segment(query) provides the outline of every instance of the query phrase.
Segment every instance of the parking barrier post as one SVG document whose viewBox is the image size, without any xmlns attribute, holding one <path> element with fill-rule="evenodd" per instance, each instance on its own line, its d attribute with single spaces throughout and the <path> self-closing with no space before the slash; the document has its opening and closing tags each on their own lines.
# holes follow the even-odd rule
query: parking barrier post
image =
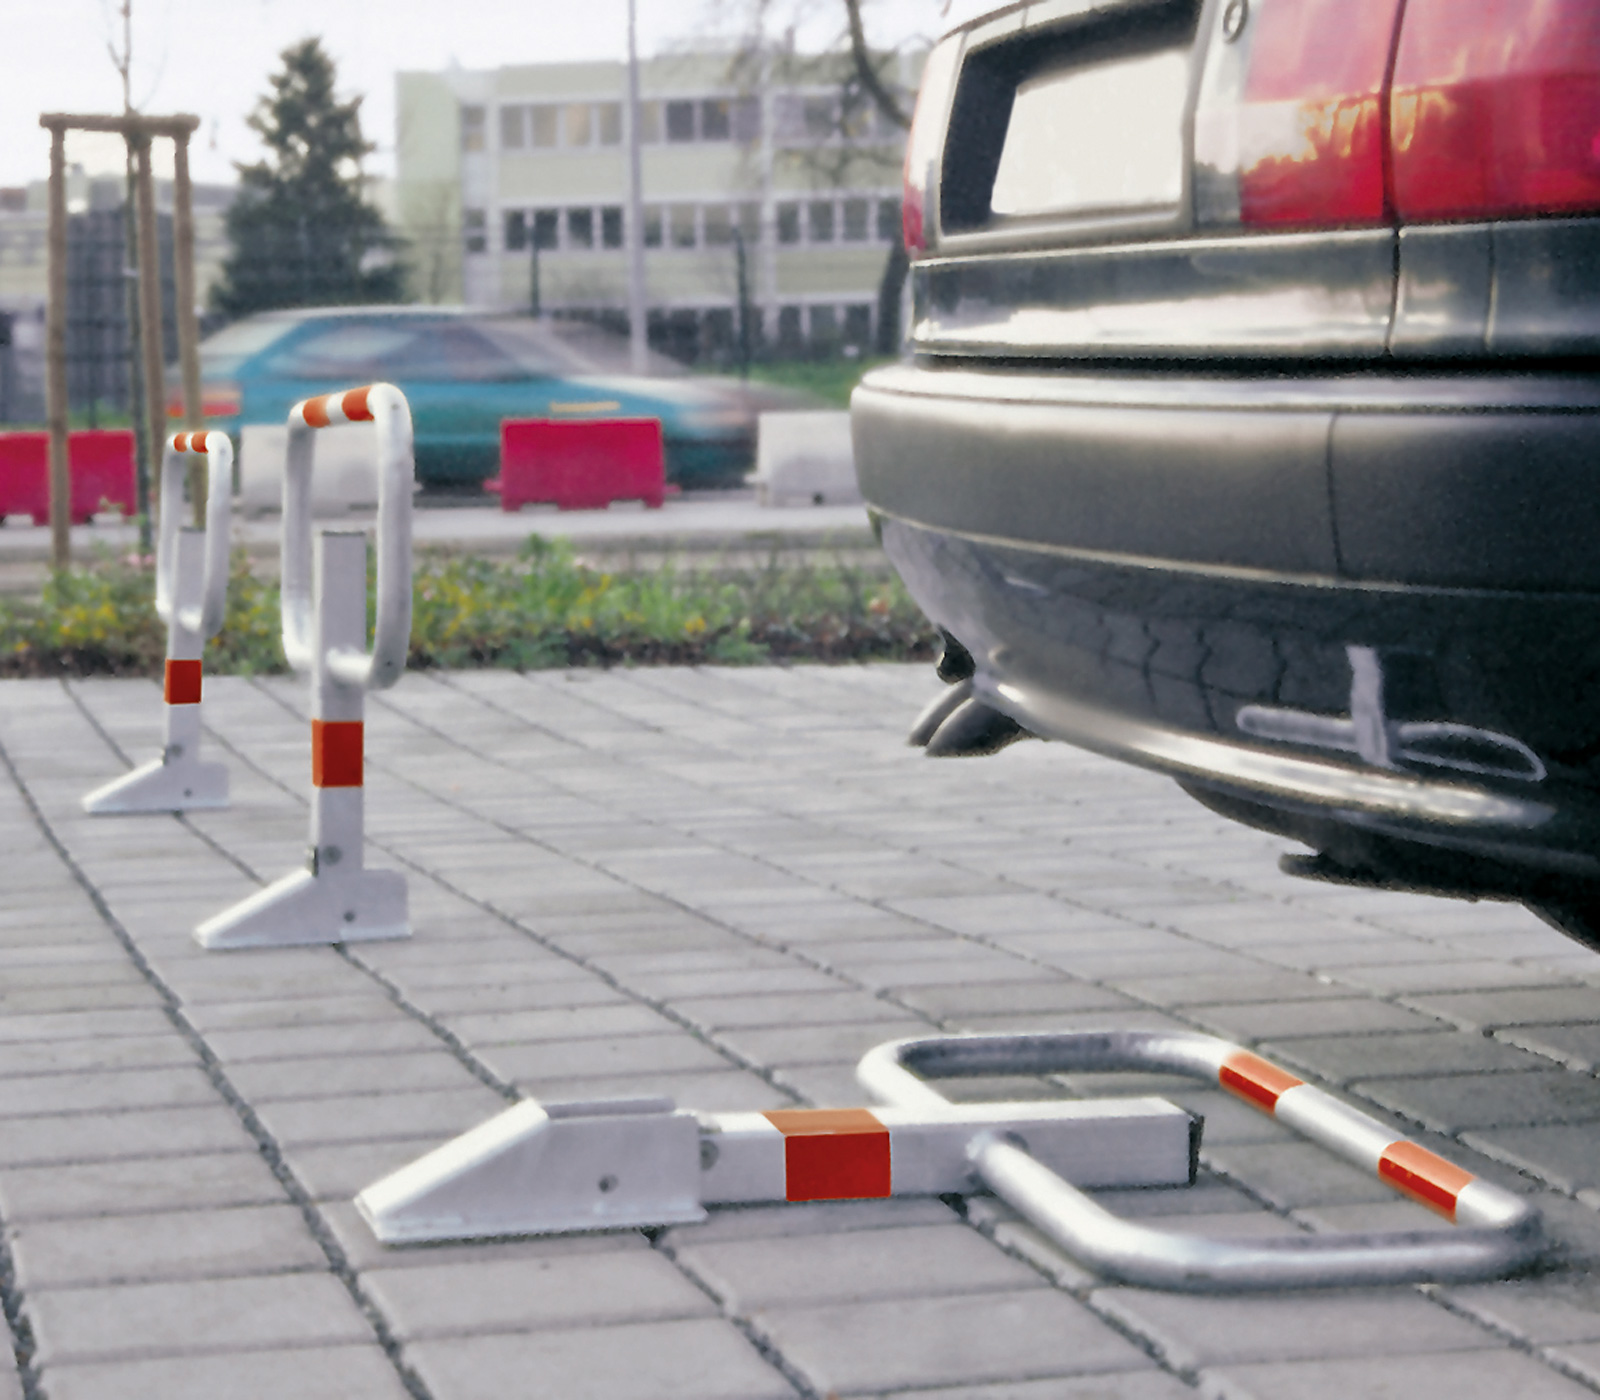
<svg viewBox="0 0 1600 1400">
<path fill-rule="evenodd" d="M 220 630 L 225 612 L 229 562 L 232 455 L 231 440 L 222 432 L 177 433 L 167 440 L 162 459 L 162 498 L 170 504 L 162 511 L 157 555 L 156 610 L 168 626 L 163 688 L 165 731 L 163 754 L 82 798 L 83 809 L 94 816 L 193 810 L 228 806 L 229 776 L 224 764 L 200 759 L 203 652 L 206 642 Z M 205 530 L 181 526 L 182 491 L 189 461 L 197 454 L 206 457 L 209 467 Z"/>
<path fill-rule="evenodd" d="M 284 486 L 282 537 L 283 648 L 292 668 L 311 677 L 311 783 L 310 841 L 307 864 L 198 926 L 194 936 L 206 949 L 306 945 L 407 937 L 410 933 L 405 876 L 397 872 L 364 868 L 364 695 L 393 685 L 404 672 L 409 645 L 411 613 L 411 507 L 414 470 L 410 408 L 394 385 L 378 384 L 306 400 L 291 409 Z M 316 430 L 346 423 L 374 421 L 378 451 L 377 602 L 373 648 L 367 652 L 367 540 L 361 531 L 321 530 L 313 538 L 311 481 Z"/>
<path fill-rule="evenodd" d="M 884 1107 L 694 1115 L 661 1098 L 552 1105 L 525 1101 L 364 1189 L 354 1204 L 384 1244 L 666 1225 L 702 1220 L 706 1205 L 994 1191 L 1057 1245 L 1110 1278 L 1133 1285 L 1197 1292 L 1490 1279 L 1527 1267 L 1543 1249 L 1540 1214 L 1528 1201 L 1480 1179 L 1243 1048 L 1199 1033 L 1122 1031 L 938 1036 L 887 1043 L 864 1056 L 857 1077 Z M 1176 1072 L 1228 1090 L 1456 1223 L 1457 1229 L 1297 1235 L 1251 1240 L 1215 1239 L 1119 1219 L 1081 1189 L 1191 1184 L 1198 1164 L 1200 1123 L 1158 1098 L 973 1103 L 948 1101 L 927 1078 L 1112 1071 Z"/>
</svg>

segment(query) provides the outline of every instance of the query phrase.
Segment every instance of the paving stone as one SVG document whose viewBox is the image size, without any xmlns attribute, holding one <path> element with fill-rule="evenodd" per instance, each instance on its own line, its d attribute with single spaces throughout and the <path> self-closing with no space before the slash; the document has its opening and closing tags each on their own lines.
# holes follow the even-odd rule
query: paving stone
<svg viewBox="0 0 1600 1400">
<path fill-rule="evenodd" d="M 134 1036 L 149 1037 L 173 1034 L 172 1023 L 160 1008 L 152 1006 L 121 1010 L 17 1014 L 0 1015 L 0 1044 L 78 1040 L 101 1037 Z"/>
<path fill-rule="evenodd" d="M 36 1364 L 49 1368 L 58 1363 L 369 1342 L 373 1331 L 346 1289 L 329 1274 L 292 1275 L 74 1289 L 34 1289 L 28 1293 L 28 1313 L 34 1330 Z"/>
<path fill-rule="evenodd" d="M 971 1384 L 1033 1377 L 1150 1370 L 1149 1359 L 1071 1298 L 1043 1286 L 1025 1290 L 853 1303 L 826 1307 L 771 1309 L 751 1319 L 770 1345 L 776 1346 L 818 1394 L 852 1395 L 921 1386 Z"/>
<path fill-rule="evenodd" d="M 1499 1039 L 1472 1032 L 1458 1032 L 1442 1029 L 1430 1032 L 1301 1038 L 1263 1044 L 1257 1048 L 1263 1055 L 1289 1068 L 1311 1073 L 1333 1085 L 1384 1078 L 1424 1074 L 1435 1076 L 1463 1074 L 1476 1075 L 1542 1068 L 1541 1060 Z M 1600 1054 L 1600 1038 L 1595 1047 Z"/>
<path fill-rule="evenodd" d="M 639 1003 L 621 1002 L 613 1004 L 474 1014 L 456 1013 L 443 1020 L 454 1033 L 473 1046 L 513 1045 L 638 1034 L 660 1033 L 677 1029 L 669 1019 L 650 1007 Z"/>
<path fill-rule="evenodd" d="M 219 1095 L 215 1086 L 192 1062 L 187 1066 L 106 1072 L 61 1073 L 0 1078 L 0 1119 L 113 1111 L 145 1107 L 189 1107 L 217 1103 Z"/>
<path fill-rule="evenodd" d="M 273 1138 L 284 1147 L 415 1137 L 427 1135 L 452 1136 L 505 1109 L 507 1102 L 487 1086 L 463 1076 L 465 1082 L 450 1090 L 371 1094 L 274 1101 L 257 1105 L 257 1115 Z"/>
<path fill-rule="evenodd" d="M 937 1198 L 904 1197 L 887 1199 L 786 1203 L 766 1205 L 713 1207 L 704 1222 L 674 1227 L 667 1233 L 674 1249 L 702 1246 L 720 1242 L 907 1229 L 923 1226 L 947 1227 L 957 1218 L 950 1207 Z"/>
<path fill-rule="evenodd" d="M 1534 1346 L 1578 1342 L 1600 1342 L 1600 1281 L 1589 1275 L 1575 1278 L 1535 1279 L 1450 1287 L 1442 1292 L 1451 1305 Z"/>
<path fill-rule="evenodd" d="M 1392 1078 L 1357 1084 L 1354 1090 L 1438 1132 L 1454 1135 L 1464 1130 L 1509 1125 L 1600 1121 L 1600 1080 L 1561 1069 L 1549 1069 L 1484 1075 L 1458 1075 L 1436 1078 Z"/>
<path fill-rule="evenodd" d="M 1523 1026 L 1502 1028 L 1494 1033 L 1494 1041 L 1514 1046 L 1557 1061 L 1582 1072 L 1593 1073 L 1600 1068 L 1600 1023 L 1573 1025 Z"/>
<path fill-rule="evenodd" d="M 1560 1375 L 1534 1358 L 1509 1351 L 1472 1350 L 1428 1355 L 1321 1359 L 1294 1364 L 1232 1365 L 1207 1372 L 1200 1377 L 1199 1393 L 1206 1400 L 1349 1400 L 1350 1396 L 1383 1397 L 1447 1396 L 1455 1400 L 1574 1400 L 1594 1394 L 1590 1389 Z"/>
<path fill-rule="evenodd" d="M 757 1111 L 794 1106 L 791 1096 L 751 1072 L 731 1068 L 716 1072 L 686 1071 L 652 1074 L 634 1073 L 618 1076 L 587 1076 L 521 1080 L 516 1087 L 527 1097 L 551 1101 L 579 1101 L 647 1095 L 664 1095 L 682 1107 L 711 1112 Z M 855 1102 L 863 1096 L 857 1090 Z"/>
<path fill-rule="evenodd" d="M 584 1396 L 599 1400 L 792 1400 L 796 1392 L 733 1326 L 718 1319 L 691 1319 L 533 1332 L 523 1334 L 429 1340 L 407 1347 L 407 1357 L 433 1395 L 454 1400 L 505 1400 L 508 1376 L 536 1377 L 540 1392 L 552 1396 Z"/>
<path fill-rule="evenodd" d="M 955 1020 L 983 1014 L 1004 1014 L 1134 1009 L 1138 1003 L 1114 991 L 1059 976 L 1041 968 L 1036 978 L 1020 981 L 963 986 L 925 986 L 904 991 L 896 999 L 935 1020 Z"/>
<path fill-rule="evenodd" d="M 888 1004 L 864 992 L 854 990 L 797 994 L 703 998 L 687 997 L 673 1000 L 673 1010 L 694 1024 L 709 1031 L 749 1027 L 816 1025 L 865 1020 L 882 1013 Z"/>
<path fill-rule="evenodd" d="M 309 1057 L 230 1064 L 226 1074 L 233 1087 L 254 1104 L 356 1094 L 377 1095 L 463 1087 L 479 1082 L 454 1054 L 440 1047 L 427 1050 L 386 1053 L 353 1053 L 336 1057 Z"/>
<path fill-rule="evenodd" d="M 1152 1371 L 1148 1372 L 1120 1372 L 1110 1375 L 1083 1377 L 1054 1377 L 1048 1379 L 935 1389 L 894 1392 L 894 1400 L 1193 1400 L 1194 1390 L 1170 1376 Z"/>
<path fill-rule="evenodd" d="M 729 1058 L 712 1046 L 681 1029 L 668 1034 L 646 1034 L 609 1038 L 586 1038 L 568 1043 L 549 1041 L 526 1045 L 485 1047 L 478 1052 L 484 1063 L 502 1078 L 519 1082 L 533 1082 L 543 1080 L 703 1070 L 716 1071 L 732 1067 Z"/>
<path fill-rule="evenodd" d="M 1567 978 L 1543 968 L 1521 966 L 1494 959 L 1466 960 L 1440 960 L 1404 964 L 1359 965 L 1343 967 L 1329 975 L 1337 982 L 1371 991 L 1382 995 L 1459 992 L 1529 987 L 1550 987 L 1569 983 Z"/>
<path fill-rule="evenodd" d="M 132 1157 L 179 1156 L 195 1152 L 252 1150 L 256 1147 L 232 1110 L 219 1105 L 210 1107 L 132 1110 L 122 1112 L 28 1119 L 26 1131 L 0 1133 L 0 1168 L 58 1163 L 106 1161 Z"/>
<path fill-rule="evenodd" d="M 884 1042 L 928 1033 L 933 1029 L 925 1022 L 909 1019 L 886 1019 L 870 1022 L 816 1026 L 737 1029 L 720 1033 L 718 1041 L 754 1062 L 773 1066 L 840 1063 L 854 1064 L 869 1050 Z"/>
<path fill-rule="evenodd" d="M 192 1208 L 278 1203 L 284 1199 L 283 1188 L 257 1152 L 242 1150 L 224 1153 L 188 1153 L 176 1165 L 172 1158 L 152 1157 L 30 1168 L 9 1168 L 0 1173 L 0 1218 L 12 1223 L 40 1219 L 131 1214 Z"/>
<path fill-rule="evenodd" d="M 1524 1126 L 1500 1126 L 1464 1132 L 1460 1139 L 1470 1147 L 1498 1161 L 1506 1163 L 1566 1192 L 1575 1193 L 1600 1187 L 1600 1156 L 1595 1150 L 1597 1131 L 1594 1125 L 1585 1123 Z"/>
<path fill-rule="evenodd" d="M 1481 1329 L 1439 1307 L 1414 1290 L 1314 1291 L 1252 1297 L 1247 1307 L 1234 1298 L 1184 1295 L 1121 1287 L 1097 1289 L 1093 1305 L 1157 1347 L 1168 1364 L 1193 1372 L 1209 1366 L 1340 1357 L 1370 1357 L 1455 1351 L 1482 1347 L 1484 1339 Z"/>
<path fill-rule="evenodd" d="M 1359 1169 L 1318 1145 L 1299 1138 L 1293 1141 L 1245 1144 L 1203 1144 L 1207 1167 L 1241 1183 L 1280 1209 L 1290 1210 L 1308 1206 L 1389 1201 L 1394 1192 L 1373 1173 Z"/>
<path fill-rule="evenodd" d="M 295 999 L 276 999 L 197 1004 L 185 1007 L 185 1017 L 206 1037 L 216 1032 L 290 1026 L 335 1025 L 356 1022 L 398 1019 L 404 1015 L 382 991 L 374 987 L 371 991 L 325 996 L 305 996 Z"/>
<path fill-rule="evenodd" d="M 286 1204 L 18 1223 L 11 1232 L 18 1281 L 25 1289 L 101 1285 L 173 1279 L 211 1278 L 325 1268 L 326 1260 L 309 1235 L 299 1212 Z"/>
<path fill-rule="evenodd" d="M 899 1297 L 920 1297 L 1028 1287 L 1037 1280 L 1030 1270 L 1000 1252 L 974 1232 L 952 1220 L 938 1225 L 790 1237 L 777 1246 L 765 1239 L 696 1244 L 685 1240 L 677 1255 L 733 1312 L 744 1314 L 796 1306 Z"/>
<path fill-rule="evenodd" d="M 1547 1025 L 1580 1022 L 1600 1023 L 1600 990 L 1588 987 L 1556 987 L 1408 996 L 1404 999 L 1408 1005 L 1469 1030 L 1483 1030 L 1501 1026 Z"/>
<path fill-rule="evenodd" d="M 408 1393 L 398 1373 L 379 1347 L 373 1344 L 318 1348 L 282 1348 L 203 1357 L 181 1357 L 52 1367 L 48 1374 L 49 1400 L 237 1400 L 280 1400 L 289 1395 L 298 1400 L 407 1400 Z"/>
<path fill-rule="evenodd" d="M 170 1027 L 167 1034 L 156 1036 L 117 1036 L 80 1040 L 20 1041 L 0 1044 L 0 1076 L 22 1076 L 163 1068 L 195 1065 L 195 1051 Z"/>
<path fill-rule="evenodd" d="M 715 1316 L 717 1311 L 708 1298 L 662 1255 L 650 1250 L 629 1249 L 583 1254 L 565 1253 L 538 1258 L 487 1260 L 435 1265 L 418 1262 L 405 1267 L 374 1270 L 363 1275 L 364 1285 L 402 1342 L 435 1337 L 530 1331 Z"/>
<path fill-rule="evenodd" d="M 1180 1007 L 1247 1002 L 1286 1002 L 1311 1000 L 1342 996 L 1344 992 L 1312 977 L 1256 968 L 1248 972 L 1237 972 L 1106 978 L 1116 988 L 1139 1000 L 1170 1007 Z"/>
<path fill-rule="evenodd" d="M 1190 1008 L 1187 1013 L 1200 1027 L 1232 1039 L 1262 1040 L 1338 1034 L 1357 1035 L 1387 1031 L 1420 1031 L 1438 1028 L 1438 1022 L 1430 1016 L 1387 1003 L 1363 998 L 1331 998 L 1317 1001 L 1216 1005 Z"/>
</svg>

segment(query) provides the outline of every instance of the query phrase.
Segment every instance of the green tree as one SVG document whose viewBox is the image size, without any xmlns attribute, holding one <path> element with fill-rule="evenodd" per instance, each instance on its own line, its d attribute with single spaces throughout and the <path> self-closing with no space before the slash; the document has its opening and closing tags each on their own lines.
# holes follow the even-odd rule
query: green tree
<svg viewBox="0 0 1600 1400">
<path fill-rule="evenodd" d="M 316 38 L 308 38 L 282 52 L 283 68 L 270 78 L 271 92 L 260 100 L 248 121 L 270 151 L 268 160 L 239 167 L 241 189 L 226 218 L 231 250 L 212 298 L 213 309 L 235 316 L 280 307 L 398 301 L 402 292 L 402 270 L 393 258 L 396 241 L 378 211 L 364 201 L 360 161 L 375 148 L 361 134 L 358 97 L 342 103 L 334 99 L 335 66 Z"/>
</svg>

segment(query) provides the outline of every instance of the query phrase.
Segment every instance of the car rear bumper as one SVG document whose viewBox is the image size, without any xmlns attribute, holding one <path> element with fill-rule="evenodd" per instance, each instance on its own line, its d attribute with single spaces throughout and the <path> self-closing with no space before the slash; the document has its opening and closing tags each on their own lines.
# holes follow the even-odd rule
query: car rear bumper
<svg viewBox="0 0 1600 1400">
<path fill-rule="evenodd" d="M 1327 817 L 1389 835 L 1591 879 L 1600 875 L 1600 489 L 1600 394 L 1590 376 L 1405 380 L 1394 376 L 1236 383 L 1227 379 L 1013 375 L 900 367 L 870 377 L 853 402 L 858 471 L 888 552 L 922 606 L 974 654 L 979 693 L 1035 732 L 1079 743 L 1270 808 Z"/>
</svg>

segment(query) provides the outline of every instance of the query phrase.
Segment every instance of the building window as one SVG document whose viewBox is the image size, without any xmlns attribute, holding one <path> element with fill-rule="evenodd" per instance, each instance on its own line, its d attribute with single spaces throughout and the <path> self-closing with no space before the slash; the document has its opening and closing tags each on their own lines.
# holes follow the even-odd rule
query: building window
<svg viewBox="0 0 1600 1400">
<path fill-rule="evenodd" d="M 777 240 L 781 244 L 791 245 L 799 243 L 801 235 L 800 210 L 799 204 L 791 202 L 783 202 L 776 205 Z"/>
<path fill-rule="evenodd" d="M 780 348 L 791 353 L 798 350 L 802 345 L 801 322 L 801 309 L 796 306 L 784 306 L 779 309 L 778 322 L 778 341 Z"/>
<path fill-rule="evenodd" d="M 803 129 L 806 137 L 813 140 L 825 140 L 837 134 L 838 128 L 837 103 L 832 96 L 807 96 L 802 101 Z"/>
<path fill-rule="evenodd" d="M 531 145 L 536 148 L 554 148 L 558 143 L 558 122 L 559 108 L 549 104 L 537 104 L 527 108 L 531 130 Z"/>
<path fill-rule="evenodd" d="M 867 346 L 871 340 L 871 306 L 864 304 L 857 304 L 846 307 L 845 311 L 844 334 L 843 338 L 845 343 L 858 348 Z"/>
<path fill-rule="evenodd" d="M 813 243 L 826 243 L 834 241 L 835 231 L 835 210 L 832 200 L 810 201 L 807 206 L 807 227 L 809 241 Z"/>
<path fill-rule="evenodd" d="M 613 206 L 601 209 L 601 240 L 604 247 L 610 249 L 622 248 L 624 241 L 623 210 L 619 207 Z"/>
<path fill-rule="evenodd" d="M 527 215 L 522 211 L 507 211 L 504 218 L 504 249 L 509 252 L 520 251 L 526 246 L 528 234 Z"/>
<path fill-rule="evenodd" d="M 565 124 L 566 146 L 573 148 L 587 147 L 593 143 L 593 109 L 590 103 L 574 103 L 565 107 Z"/>
<path fill-rule="evenodd" d="M 882 199 L 877 202 L 877 237 L 881 242 L 898 242 L 903 236 L 901 202 L 896 199 Z"/>
<path fill-rule="evenodd" d="M 622 105 L 617 102 L 605 102 L 597 105 L 598 143 L 603 146 L 619 146 L 622 138 Z"/>
<path fill-rule="evenodd" d="M 671 205 L 669 221 L 671 246 L 675 248 L 692 248 L 696 246 L 696 206 L 688 204 Z"/>
<path fill-rule="evenodd" d="M 663 245 L 663 224 L 662 211 L 659 206 L 646 206 L 643 211 L 644 235 L 643 240 L 645 247 L 658 248 Z"/>
<path fill-rule="evenodd" d="M 725 99 L 705 99 L 700 104 L 700 138 L 705 141 L 725 141 L 731 138 L 731 103 Z"/>
<path fill-rule="evenodd" d="M 485 211 L 481 209 L 470 209 L 463 212 L 463 230 L 465 251 L 470 254 L 486 252 L 487 247 L 487 220 Z"/>
<path fill-rule="evenodd" d="M 482 105 L 465 105 L 460 108 L 461 142 L 463 152 L 480 152 L 486 149 L 486 111 Z"/>
<path fill-rule="evenodd" d="M 867 199 L 845 199 L 842 205 L 842 232 L 844 241 L 866 241 L 869 236 L 869 220 L 871 204 Z"/>
<path fill-rule="evenodd" d="M 661 142 L 662 113 L 660 101 L 640 102 L 638 109 L 641 144 L 652 144 Z"/>
<path fill-rule="evenodd" d="M 556 210 L 547 209 L 535 211 L 533 215 L 533 229 L 535 244 L 539 250 L 556 249 L 558 242 L 559 216 Z"/>
<path fill-rule="evenodd" d="M 761 132 L 761 104 L 759 99 L 754 97 L 739 98 L 732 105 L 731 127 L 733 140 L 741 142 L 751 142 L 759 139 Z"/>
<path fill-rule="evenodd" d="M 673 101 L 665 104 L 666 139 L 670 143 L 692 142 L 695 138 L 695 104 L 690 101 Z"/>
<path fill-rule="evenodd" d="M 708 205 L 703 210 L 704 230 L 704 240 L 707 246 L 726 246 L 731 244 L 733 235 L 733 224 L 728 207 L 721 205 Z"/>
<path fill-rule="evenodd" d="M 819 346 L 828 346 L 838 339 L 838 320 L 836 307 L 830 305 L 809 307 L 809 323 L 810 339 L 813 344 Z"/>
<path fill-rule="evenodd" d="M 500 107 L 500 139 L 502 148 L 508 150 L 520 150 L 526 145 L 526 110 L 523 106 L 508 105 Z"/>
<path fill-rule="evenodd" d="M 747 202 L 737 206 L 739 231 L 747 246 L 759 243 L 761 238 L 761 207 L 759 203 Z"/>
<path fill-rule="evenodd" d="M 567 248 L 593 249 L 594 245 L 594 216 L 592 208 L 575 208 L 566 210 Z"/>
</svg>

